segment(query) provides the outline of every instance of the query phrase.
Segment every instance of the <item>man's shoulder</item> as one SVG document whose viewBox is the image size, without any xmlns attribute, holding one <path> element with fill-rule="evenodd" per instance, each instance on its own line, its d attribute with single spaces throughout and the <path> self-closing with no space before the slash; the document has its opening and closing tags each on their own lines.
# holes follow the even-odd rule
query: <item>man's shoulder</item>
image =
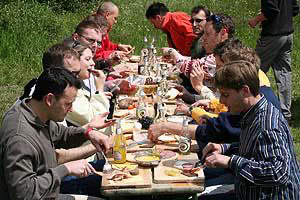
<svg viewBox="0 0 300 200">
<path fill-rule="evenodd" d="M 171 21 L 179 22 L 182 21 L 189 21 L 191 18 L 187 13 L 183 12 L 171 12 L 173 13 L 169 13 L 166 15 L 166 19 L 167 18 Z"/>
</svg>

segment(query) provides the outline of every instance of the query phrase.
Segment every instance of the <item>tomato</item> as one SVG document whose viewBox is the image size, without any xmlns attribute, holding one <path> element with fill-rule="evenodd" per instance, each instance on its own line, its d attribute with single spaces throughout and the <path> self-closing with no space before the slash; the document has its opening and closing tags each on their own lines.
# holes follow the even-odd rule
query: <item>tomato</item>
<svg viewBox="0 0 300 200">
<path fill-rule="evenodd" d="M 128 110 L 131 110 L 135 108 L 135 106 L 133 105 L 129 105 L 128 108 Z"/>
</svg>

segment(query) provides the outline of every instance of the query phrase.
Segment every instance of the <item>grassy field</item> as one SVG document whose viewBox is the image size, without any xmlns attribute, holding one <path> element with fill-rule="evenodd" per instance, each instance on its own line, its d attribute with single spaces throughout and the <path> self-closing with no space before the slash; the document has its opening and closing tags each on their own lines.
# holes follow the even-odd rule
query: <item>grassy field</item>
<svg viewBox="0 0 300 200">
<path fill-rule="evenodd" d="M 4 113 L 21 93 L 23 87 L 32 77 L 36 77 L 41 71 L 41 58 L 43 51 L 53 44 L 61 41 L 72 33 L 76 25 L 86 16 L 96 9 L 100 2 L 93 0 L 88 3 L 82 0 L 78 0 L 70 2 L 66 0 L 46 1 L 41 0 L 37 1 L 31 0 L 3 0 L 0 4 L 0 92 L 0 119 Z M 112 31 L 110 35 L 112 41 L 126 44 L 130 44 L 136 47 L 136 55 L 143 46 L 143 39 L 145 35 L 149 38 L 155 37 L 157 47 L 162 47 L 167 45 L 165 35 L 154 29 L 144 17 L 146 8 L 154 1 L 140 0 L 115 0 L 114 3 L 120 7 L 120 16 L 117 24 Z M 250 17 L 255 15 L 260 8 L 260 1 L 240 0 L 225 0 L 221 1 L 217 0 L 202 0 L 201 4 L 206 6 L 215 13 L 222 12 L 233 17 L 236 27 L 237 37 L 250 47 L 255 47 L 259 32 L 259 28 L 255 29 L 248 28 L 247 21 Z M 295 29 L 294 40 L 293 63 L 293 94 L 292 110 L 294 123 L 291 129 L 295 140 L 297 153 L 300 160 L 300 111 L 300 90 L 300 83 L 298 79 L 300 72 L 300 17 L 296 16 L 294 24 Z M 199 1 L 174 0 L 164 1 L 171 11 L 184 11 L 189 13 L 192 7 L 199 4 Z M 271 70 L 268 74 L 275 91 L 274 79 Z M 57 5 L 55 2 L 61 2 Z"/>
</svg>

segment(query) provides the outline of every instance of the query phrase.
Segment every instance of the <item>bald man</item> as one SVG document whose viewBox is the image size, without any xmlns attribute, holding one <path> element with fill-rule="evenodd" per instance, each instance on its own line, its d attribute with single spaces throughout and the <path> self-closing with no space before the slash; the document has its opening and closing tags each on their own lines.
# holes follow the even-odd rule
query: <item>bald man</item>
<svg viewBox="0 0 300 200">
<path fill-rule="evenodd" d="M 119 10 L 117 6 L 111 2 L 104 2 L 104 3 L 100 5 L 98 9 L 96 14 L 104 16 L 107 20 L 108 22 L 108 29 L 106 35 L 103 37 L 102 44 L 101 48 L 98 48 L 96 52 L 95 59 L 97 60 L 103 58 L 101 59 L 106 59 L 117 55 L 121 57 L 125 55 L 132 49 L 131 45 L 117 44 L 114 43 L 110 41 L 108 33 L 112 30 L 113 25 L 117 23 L 117 19 L 119 15 Z"/>
</svg>

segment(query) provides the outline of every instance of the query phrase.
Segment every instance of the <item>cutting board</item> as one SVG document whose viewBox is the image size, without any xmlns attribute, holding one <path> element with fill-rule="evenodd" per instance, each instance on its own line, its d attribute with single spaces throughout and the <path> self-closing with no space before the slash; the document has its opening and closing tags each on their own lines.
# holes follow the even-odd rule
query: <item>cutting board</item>
<svg viewBox="0 0 300 200">
<path fill-rule="evenodd" d="M 170 176 L 165 173 L 166 170 L 170 170 L 174 169 L 175 171 L 180 170 L 174 167 L 175 162 L 178 162 L 178 160 L 167 160 L 161 162 L 160 165 L 155 168 L 154 169 L 154 178 L 153 182 L 156 183 L 166 184 L 171 183 L 177 183 L 181 182 L 192 183 L 197 183 L 204 182 L 204 176 L 203 169 L 200 170 L 196 173 L 198 173 L 198 177 L 189 177 L 179 173 L 175 176 Z M 185 161 L 192 162 L 196 162 L 199 160 L 193 159 L 184 159 Z"/>
<path fill-rule="evenodd" d="M 144 188 L 151 187 L 152 183 L 152 174 L 151 169 L 140 168 L 139 171 L 139 175 L 133 176 L 129 178 L 119 181 L 107 180 L 106 176 L 105 174 L 102 178 L 102 184 L 101 188 L 105 190 L 105 189 L 122 188 Z"/>
</svg>

